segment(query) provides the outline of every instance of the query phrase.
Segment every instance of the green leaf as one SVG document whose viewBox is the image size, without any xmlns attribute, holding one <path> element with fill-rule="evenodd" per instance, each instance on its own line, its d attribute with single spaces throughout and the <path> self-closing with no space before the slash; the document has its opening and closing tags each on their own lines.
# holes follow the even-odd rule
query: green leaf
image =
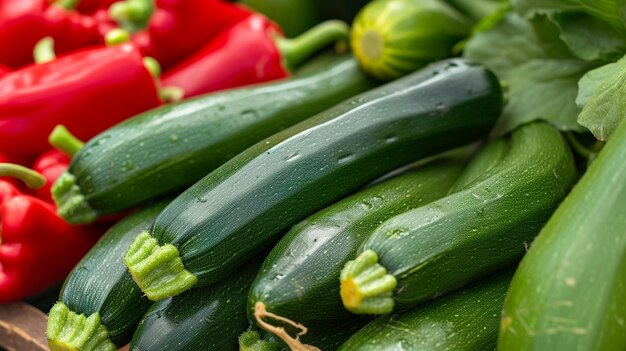
<svg viewBox="0 0 626 351">
<path fill-rule="evenodd" d="M 528 22 L 513 13 L 509 13 L 502 17 L 501 22 L 495 25 L 489 30 L 478 32 L 467 44 L 464 55 L 471 59 L 484 64 L 497 73 L 501 77 L 506 76 L 509 70 L 523 63 L 536 58 L 540 58 L 544 57 L 544 50 L 538 43 Z"/>
<path fill-rule="evenodd" d="M 608 139 L 623 119 L 626 112 L 626 94 L 623 93 L 626 86 L 626 58 L 623 58 L 618 61 L 598 68 L 587 73 L 579 82 L 579 93 L 576 101 L 578 105 L 584 107 L 578 118 L 578 123 L 590 130 L 597 139 L 604 141 Z"/>
<path fill-rule="evenodd" d="M 557 27 L 560 33 L 559 37 L 568 47 L 573 54 L 579 58 L 586 60 L 598 60 L 613 61 L 620 57 L 626 49 L 626 31 L 620 15 L 620 8 L 615 0 L 514 0 L 513 5 L 517 12 L 524 17 L 530 20 L 538 16 L 545 16 Z"/>
<path fill-rule="evenodd" d="M 563 131 L 582 131 L 581 127 L 577 122 L 577 116 L 581 112 L 575 101 L 578 91 L 577 82 L 591 67 L 588 63 L 577 60 L 565 60 L 540 59 L 530 61 L 510 71 L 505 81 L 509 86 L 508 103 L 500 120 L 494 131 L 495 135 L 502 135 L 525 123 L 539 119 L 544 120 Z"/>
<path fill-rule="evenodd" d="M 623 27 L 619 12 L 619 7 L 615 0 L 512 0 L 512 5 L 519 14 L 526 18 L 531 18 L 540 14 L 554 14 L 566 12 L 581 12 L 586 13 L 608 23 L 614 27 Z"/>
<path fill-rule="evenodd" d="M 564 13 L 551 16 L 551 19 L 560 30 L 560 37 L 574 54 L 578 57 L 585 60 L 600 60 L 613 61 L 622 56 L 623 52 L 626 51 L 626 32 L 621 28 L 618 30 L 607 23 L 589 15 L 584 13 Z"/>
<path fill-rule="evenodd" d="M 508 13 L 501 22 L 490 30 L 479 33 L 469 41 L 464 55 L 473 60 L 484 64 L 495 72 L 508 88 L 508 102 L 502 117 L 493 132 L 497 135 L 505 134 L 520 125 L 538 119 L 546 120 L 559 129 L 576 131 L 583 130 L 577 122 L 577 117 L 580 111 L 575 102 L 578 88 L 578 80 L 593 66 L 572 56 L 567 49 L 558 39 L 555 33 L 544 32 L 541 38 L 536 35 L 535 27 L 515 13 Z M 536 24 L 542 26 L 541 19 L 538 16 Z M 553 27 L 547 26 L 546 30 Z"/>
</svg>

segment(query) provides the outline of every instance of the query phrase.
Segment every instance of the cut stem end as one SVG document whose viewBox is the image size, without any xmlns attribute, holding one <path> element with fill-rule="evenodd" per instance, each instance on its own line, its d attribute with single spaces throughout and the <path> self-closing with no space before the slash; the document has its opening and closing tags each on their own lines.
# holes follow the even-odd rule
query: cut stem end
<svg viewBox="0 0 626 351">
<path fill-rule="evenodd" d="M 47 335 L 49 347 L 53 351 L 116 351 L 117 347 L 109 338 L 109 333 L 107 329 L 101 322 L 101 318 L 99 314 L 95 313 L 87 317 L 83 314 L 79 314 L 69 309 L 63 302 L 57 302 L 50 311 L 47 327 Z"/>
<path fill-rule="evenodd" d="M 57 208 L 57 213 L 70 224 L 85 224 L 95 221 L 98 217 L 98 213 L 91 207 L 82 193 L 81 189 L 76 183 L 76 177 L 67 171 L 58 178 L 51 188 L 51 192 Z"/>
<path fill-rule="evenodd" d="M 347 262 L 341 273 L 340 284 L 340 294 L 344 307 L 354 314 L 381 314 L 393 312 L 394 302 L 392 295 L 397 284 L 397 280 L 394 276 L 387 273 L 387 269 L 378 263 L 378 256 L 373 250 L 366 250 L 358 256 L 355 260 Z"/>
<path fill-rule="evenodd" d="M 124 257 L 124 261 L 136 283 L 150 300 L 154 301 L 158 301 L 168 297 L 177 295 L 191 288 L 197 281 L 197 277 L 186 269 L 180 257 L 178 249 L 171 244 L 159 245 L 156 239 L 152 237 L 148 231 L 144 231 L 136 237 L 129 247 Z"/>
</svg>

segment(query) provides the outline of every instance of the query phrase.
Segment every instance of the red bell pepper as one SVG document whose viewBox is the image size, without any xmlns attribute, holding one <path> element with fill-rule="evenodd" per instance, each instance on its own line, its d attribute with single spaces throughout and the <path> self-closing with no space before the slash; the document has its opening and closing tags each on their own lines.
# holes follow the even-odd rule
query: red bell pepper
<svg viewBox="0 0 626 351">
<path fill-rule="evenodd" d="M 57 51 L 62 54 L 80 48 L 103 43 L 105 34 L 115 24 L 107 17 L 96 17 L 83 15 L 75 11 L 67 9 L 55 3 L 51 3 L 47 0 L 1 0 L 0 5 L 0 63 L 15 68 L 28 64 L 33 62 L 32 53 L 34 45 L 41 39 L 47 36 L 51 36 L 57 44 Z"/>
<path fill-rule="evenodd" d="M 120 0 L 82 0 L 76 5 L 76 10 L 81 13 L 88 14 L 92 14 L 100 10 L 107 10 L 114 3 Z"/>
<path fill-rule="evenodd" d="M 145 55 L 153 57 L 166 69 L 197 51 L 213 38 L 226 29 L 250 16 L 252 12 L 244 7 L 221 0 L 156 0 L 154 10 L 148 20 L 146 29 L 134 34 L 133 41 L 142 51 Z M 122 26 L 133 17 L 139 17 L 138 20 L 142 20 L 141 15 L 132 15 L 134 8 L 146 9 L 150 4 L 141 4 L 152 0 L 128 0 L 112 5 L 111 10 L 111 17 L 116 18 Z M 150 13 L 144 9 L 142 13 Z"/>
<path fill-rule="evenodd" d="M 8 66 L 0 65 L 0 78 L 11 71 L 11 70 Z"/>
<path fill-rule="evenodd" d="M 0 303 L 17 301 L 42 291 L 52 284 L 62 280 L 98 239 L 105 230 L 105 226 L 71 226 L 57 216 L 53 205 L 31 196 L 22 194 L 16 187 L 0 179 Z M 42 181 L 42 177 L 3 163 L 0 167 L 0 174 L 10 173 L 19 177 L 31 177 L 30 182 L 37 178 Z"/>
<path fill-rule="evenodd" d="M 347 41 L 349 28 L 345 23 L 338 21 L 327 21 L 313 28 L 299 37 L 292 39 L 284 38 L 279 28 L 263 15 L 254 14 L 221 34 L 195 54 L 177 65 L 163 75 L 162 81 L 165 86 L 175 86 L 183 89 L 185 98 L 214 91 L 289 77 L 289 68 L 295 67 L 311 55 L 329 44 L 339 41 Z"/>
<path fill-rule="evenodd" d="M 62 173 L 67 170 L 72 159 L 60 151 L 55 149 L 51 149 L 43 153 L 38 157 L 33 166 L 33 170 L 41 174 L 46 180 L 45 185 L 35 190 L 35 194 L 37 197 L 50 203 L 54 203 L 50 191 L 51 186 Z"/>
<path fill-rule="evenodd" d="M 0 81 L 0 150 L 16 155 L 35 156 L 48 149 L 47 139 L 56 124 L 65 124 L 80 140 L 88 140 L 96 134 L 125 119 L 161 104 L 157 87 L 154 78 L 144 64 L 144 59 L 138 50 L 129 44 L 110 47 L 101 47 L 76 52 L 56 59 L 46 64 L 29 66 L 5 75 Z"/>
<path fill-rule="evenodd" d="M 50 188 L 61 174 L 69 167 L 72 156 L 83 147 L 84 143 L 78 139 L 68 131 L 66 127 L 62 125 L 57 125 L 53 130 L 48 139 L 49 143 L 55 148 L 47 151 L 40 155 L 34 163 L 33 170 L 39 173 L 45 178 L 46 182 L 41 188 L 35 190 L 35 194 L 38 198 L 43 199 L 51 203 L 54 203 L 51 195 Z"/>
</svg>

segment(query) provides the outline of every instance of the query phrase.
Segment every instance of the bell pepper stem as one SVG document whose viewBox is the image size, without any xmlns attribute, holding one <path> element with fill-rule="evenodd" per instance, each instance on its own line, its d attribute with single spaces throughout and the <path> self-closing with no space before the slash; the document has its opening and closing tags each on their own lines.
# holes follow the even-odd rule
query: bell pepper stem
<svg viewBox="0 0 626 351">
<path fill-rule="evenodd" d="M 69 131 L 65 126 L 61 125 L 57 125 L 53 130 L 49 136 L 48 140 L 50 145 L 67 155 L 67 156 L 72 157 L 84 146 L 84 143 L 69 132 Z"/>
<path fill-rule="evenodd" d="M 131 31 L 136 31 L 145 27 L 153 13 L 154 5 L 152 0 L 124 0 L 112 4 L 109 8 L 109 17 L 118 23 L 122 27 Z"/>
<path fill-rule="evenodd" d="M 161 67 L 158 61 L 155 59 L 151 57 L 148 56 L 143 58 L 143 64 L 145 67 L 155 79 L 159 79 L 161 74 Z"/>
<path fill-rule="evenodd" d="M 55 3 L 55 5 L 63 8 L 67 10 L 72 10 L 76 8 L 81 1 L 82 0 L 57 0 Z"/>
<path fill-rule="evenodd" d="M 57 302 L 50 311 L 46 332 L 49 346 L 52 351 L 72 351 L 76 350 L 87 351 L 116 351 L 117 347 L 109 338 L 109 333 L 106 327 L 102 324 L 100 315 L 96 312 L 88 317 L 83 314 L 79 314 L 69 309 L 63 302 Z"/>
<path fill-rule="evenodd" d="M 129 31 L 121 28 L 113 29 L 106 33 L 105 38 L 105 42 L 107 46 L 114 46 L 119 45 L 125 43 L 129 41 L 131 36 Z"/>
<path fill-rule="evenodd" d="M 163 87 L 159 89 L 159 94 L 162 100 L 166 102 L 174 102 L 182 100 L 184 96 L 184 91 L 182 88 L 174 86 L 166 86 L 168 87 Z"/>
<path fill-rule="evenodd" d="M 0 163 L 0 177 L 7 176 L 14 177 L 24 182 L 26 186 L 32 189 L 38 189 L 44 186 L 46 182 L 46 180 L 43 175 L 33 170 L 16 164 L 6 163 Z"/>
<path fill-rule="evenodd" d="M 42 64 L 55 60 L 56 56 L 54 49 L 54 38 L 47 36 L 38 41 L 35 45 L 33 51 L 33 56 L 35 64 Z"/>
<path fill-rule="evenodd" d="M 381 314 L 393 312 L 394 302 L 392 295 L 397 283 L 396 278 L 392 275 L 387 273 L 387 269 L 378 263 L 378 256 L 373 250 L 366 250 L 358 256 L 355 260 L 347 262 L 342 271 L 340 277 L 340 294 L 344 307 L 354 314 Z"/>
<path fill-rule="evenodd" d="M 287 67 L 294 68 L 303 62 L 319 50 L 333 43 L 340 43 L 337 45 L 346 45 L 349 39 L 349 26 L 344 22 L 337 20 L 329 20 L 318 25 L 312 28 L 308 31 L 295 38 L 290 39 L 282 37 L 276 37 L 276 44 L 279 50 L 283 54 L 283 59 Z"/>
</svg>

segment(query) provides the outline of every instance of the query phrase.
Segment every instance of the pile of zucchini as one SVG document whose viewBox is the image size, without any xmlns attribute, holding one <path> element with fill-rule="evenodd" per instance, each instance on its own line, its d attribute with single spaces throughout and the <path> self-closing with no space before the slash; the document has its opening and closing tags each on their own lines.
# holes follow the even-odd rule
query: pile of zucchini
<svg viewBox="0 0 626 351">
<path fill-rule="evenodd" d="M 155 109 L 120 124 L 90 140 L 73 159 L 70 167 L 51 189 L 61 214 L 69 223 L 90 223 L 102 216 L 136 209 L 112 228 L 70 274 L 49 316 L 47 334 L 51 351 L 113 351 L 129 343 L 131 351 L 234 350 L 249 351 L 292 350 L 621 350 L 626 347 L 626 217 L 621 205 L 626 194 L 626 124 L 622 124 L 581 179 L 567 139 L 552 125 L 539 121 L 528 123 L 497 139 L 488 136 L 503 111 L 504 99 L 499 79 L 488 69 L 465 59 L 444 59 L 385 84 L 366 75 L 351 55 L 324 54 L 291 79 L 204 96 Z M 394 76 L 399 67 L 376 76 Z"/>
</svg>

